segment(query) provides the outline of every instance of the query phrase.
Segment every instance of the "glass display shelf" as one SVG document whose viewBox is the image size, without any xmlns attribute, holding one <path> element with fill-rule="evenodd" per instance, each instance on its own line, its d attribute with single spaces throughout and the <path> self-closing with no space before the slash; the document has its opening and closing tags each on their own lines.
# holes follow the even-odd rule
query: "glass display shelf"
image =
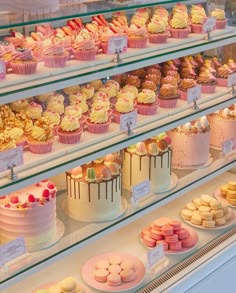
<svg viewBox="0 0 236 293">
<path fill-rule="evenodd" d="M 104 14 L 111 13 L 119 11 L 126 11 L 139 8 L 155 6 L 156 5 L 168 5 L 170 7 L 179 2 L 182 2 L 187 5 L 198 3 L 207 2 L 202 0 L 164 0 L 160 1 L 150 0 L 145 1 L 141 0 L 132 0 L 127 1 L 122 4 L 117 1 L 107 0 L 109 1 L 83 1 L 86 3 L 81 3 L 70 5 L 60 5 L 59 10 L 55 12 L 45 11 L 45 13 L 40 15 L 36 14 L 27 14 L 5 13 L 2 10 L 0 24 L 0 29 L 6 29 L 31 25 L 49 22 L 65 20 L 70 18 L 74 18 L 90 16 L 100 14 Z"/>
<path fill-rule="evenodd" d="M 213 196 L 214 191 L 221 185 L 225 184 L 230 180 L 235 181 L 236 175 L 229 172 L 220 175 L 221 170 L 217 177 L 197 188 L 191 191 L 183 190 L 182 196 L 170 201 L 163 206 L 154 205 L 150 208 L 138 213 L 139 217 L 134 218 L 132 222 L 130 221 L 126 223 L 126 226 L 115 226 L 120 229 L 113 230 L 108 236 L 103 230 L 103 237 L 95 242 L 87 242 L 87 244 L 78 248 L 67 252 L 66 255 L 57 258 L 54 263 L 46 261 L 47 266 L 44 265 L 44 270 L 40 272 L 40 263 L 39 270 L 29 277 L 24 278 L 24 287 L 27 292 L 32 292 L 44 284 L 60 280 L 68 276 L 74 276 L 82 284 L 86 285 L 81 278 L 81 271 L 84 264 L 92 257 L 99 254 L 113 251 L 127 253 L 134 255 L 140 259 L 145 264 L 146 272 L 142 283 L 130 292 L 137 292 L 155 279 L 160 277 L 173 268 L 199 251 L 219 238 L 224 234 L 235 229 L 235 225 L 230 226 L 219 230 L 205 230 L 190 226 L 180 218 L 179 213 L 186 203 L 191 201 L 193 198 L 198 197 L 202 194 L 206 194 Z M 171 219 L 176 219 L 182 222 L 185 228 L 194 230 L 198 235 L 198 242 L 196 246 L 188 252 L 181 254 L 166 255 L 167 259 L 166 263 L 155 270 L 147 270 L 147 255 L 148 249 L 140 242 L 139 235 L 142 229 L 146 227 L 159 217 L 167 217 Z M 8 277 L 9 284 L 2 283 L 2 293 L 18 292 L 22 285 L 21 282 L 14 284 L 14 282 L 21 279 L 20 273 L 26 274 L 28 268 L 15 275 L 15 281 Z M 44 254 L 45 256 L 46 251 L 40 251 L 37 256 Z M 231 208 L 233 216 L 235 218 L 235 208 Z M 101 292 L 94 289 L 91 292 Z M 11 287 L 8 288 L 10 282 L 12 281 Z M 195 265 L 194 261 L 192 264 Z"/>
<path fill-rule="evenodd" d="M 88 131 L 83 131 L 79 144 L 69 145 L 60 143 L 56 137 L 52 152 L 41 155 L 32 153 L 26 149 L 24 151 L 24 165 L 13 168 L 18 177 L 13 181 L 8 178 L 9 171 L 0 173 L 0 196 L 16 190 L 59 173 L 100 157 L 107 155 L 109 153 L 119 150 L 158 134 L 200 117 L 211 113 L 235 103 L 236 97 L 232 96 L 231 88 L 223 88 L 217 87 L 215 94 L 208 95 L 202 93 L 202 98 L 198 101 L 199 109 L 193 112 L 193 105 L 181 100 L 178 101 L 176 108 L 167 109 L 163 108 L 159 108 L 157 114 L 150 116 L 138 115 L 138 122 L 133 134 L 130 136 L 120 130 L 119 124 L 112 122 L 108 132 L 102 135 L 89 133 Z"/>
<path fill-rule="evenodd" d="M 207 41 L 204 34 L 190 34 L 189 38 L 185 40 L 170 38 L 166 44 L 159 45 L 151 44 L 145 49 L 128 49 L 126 53 L 121 54 L 122 62 L 118 63 L 114 61 L 114 55 L 98 54 L 95 61 L 87 62 L 82 62 L 75 60 L 68 60 L 66 67 L 54 70 L 47 68 L 39 61 L 37 73 L 29 75 L 25 75 L 7 74 L 6 80 L 0 83 L 0 104 L 8 103 L 12 101 L 37 95 L 50 91 L 59 90 L 69 86 L 85 83 L 98 78 L 106 78 L 106 77 L 162 62 L 172 59 L 195 54 L 236 42 L 236 28 L 232 27 L 228 27 L 223 30 L 216 30 L 212 32 L 212 37 Z"/>
</svg>

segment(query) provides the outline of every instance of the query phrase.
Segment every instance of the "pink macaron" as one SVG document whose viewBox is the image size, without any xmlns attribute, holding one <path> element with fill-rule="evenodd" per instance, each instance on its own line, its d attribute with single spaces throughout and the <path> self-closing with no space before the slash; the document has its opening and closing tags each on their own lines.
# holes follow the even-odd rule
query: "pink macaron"
<svg viewBox="0 0 236 293">
<path fill-rule="evenodd" d="M 161 230 L 162 234 L 165 236 L 172 235 L 174 231 L 173 227 L 169 225 L 166 225 L 162 227 Z"/>
<path fill-rule="evenodd" d="M 103 269 L 99 269 L 95 271 L 95 273 L 94 277 L 96 281 L 101 282 L 106 282 L 107 280 L 107 276 L 108 278 L 109 272 L 107 270 Z"/>
<path fill-rule="evenodd" d="M 148 228 L 144 228 L 141 232 L 141 237 L 142 239 L 144 235 L 145 237 L 145 235 L 150 237 L 150 229 Z"/>
<path fill-rule="evenodd" d="M 136 276 L 133 270 L 131 269 L 126 269 L 124 270 L 120 273 L 121 279 L 123 282 L 130 282 L 134 280 Z"/>
<path fill-rule="evenodd" d="M 120 265 L 121 265 L 122 270 L 129 269 L 133 269 L 131 270 L 135 271 L 134 263 L 132 261 L 128 260 L 124 260 Z"/>
<path fill-rule="evenodd" d="M 111 286 L 119 286 L 121 283 L 121 276 L 118 274 L 113 273 L 109 275 L 108 274 L 107 280 L 107 284 Z"/>
<path fill-rule="evenodd" d="M 169 219 L 164 217 L 162 217 L 158 219 L 153 222 L 153 227 L 158 230 L 161 230 L 162 227 L 166 225 L 168 225 L 169 221 Z"/>
<path fill-rule="evenodd" d="M 113 264 L 108 267 L 108 271 L 111 273 L 114 273 L 119 274 L 121 271 L 121 266 L 117 264 Z"/>
<path fill-rule="evenodd" d="M 156 241 L 150 237 L 145 235 L 143 238 L 143 242 L 146 246 L 151 247 L 155 247 L 156 245 Z"/>
<path fill-rule="evenodd" d="M 196 244 L 197 240 L 193 237 L 191 235 L 186 238 L 182 240 L 181 239 L 182 245 L 182 247 L 188 248 L 194 246 Z"/>
<path fill-rule="evenodd" d="M 170 243 L 174 243 L 178 242 L 178 235 L 176 234 L 172 234 L 174 235 L 165 236 L 165 241 L 170 244 Z"/>
<path fill-rule="evenodd" d="M 156 240 L 163 240 L 164 238 L 164 237 L 161 231 L 159 231 L 155 229 L 151 229 L 150 232 L 150 237 Z"/>
<path fill-rule="evenodd" d="M 156 240 L 156 245 L 163 244 L 164 251 L 167 251 L 169 247 L 168 243 L 163 240 L 158 240 L 157 242 Z"/>
<path fill-rule="evenodd" d="M 169 249 L 173 251 L 177 251 L 181 249 L 182 249 L 182 245 L 181 241 L 178 241 L 174 243 L 170 243 L 169 245 Z"/>
<path fill-rule="evenodd" d="M 178 220 L 173 220 L 169 222 L 169 226 L 170 224 L 172 226 L 174 230 L 180 230 L 182 227 L 181 221 L 180 223 Z"/>
<path fill-rule="evenodd" d="M 182 228 L 179 230 L 175 231 L 175 234 L 178 235 L 179 240 L 181 240 L 187 238 L 189 235 L 189 231 L 187 229 L 183 228 Z"/>
</svg>

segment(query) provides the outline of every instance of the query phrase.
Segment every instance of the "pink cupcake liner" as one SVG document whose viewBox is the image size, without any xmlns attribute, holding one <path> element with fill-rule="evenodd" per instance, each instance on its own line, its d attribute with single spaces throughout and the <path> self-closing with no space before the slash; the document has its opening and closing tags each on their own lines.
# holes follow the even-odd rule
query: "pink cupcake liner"
<svg viewBox="0 0 236 293">
<path fill-rule="evenodd" d="M 26 144 L 26 137 L 22 137 L 19 141 L 16 142 L 16 146 L 22 146 L 24 149 L 24 147 Z"/>
<path fill-rule="evenodd" d="M 86 123 L 86 118 L 83 114 L 82 116 L 79 120 L 81 126 L 83 129 Z"/>
<path fill-rule="evenodd" d="M 156 114 L 158 108 L 158 104 L 157 103 L 151 104 L 143 104 L 137 103 L 136 108 L 137 106 L 138 112 L 139 114 L 144 115 L 152 115 Z"/>
<path fill-rule="evenodd" d="M 216 85 L 207 85 L 201 84 L 201 87 L 202 93 L 206 93 L 206 94 L 210 93 L 214 93 L 216 88 Z"/>
<path fill-rule="evenodd" d="M 101 123 L 95 124 L 97 123 L 92 123 L 88 118 L 86 121 L 87 129 L 89 132 L 97 134 L 103 133 L 107 132 L 111 123 L 111 119 L 110 118 L 107 122 L 103 123 Z"/>
<path fill-rule="evenodd" d="M 227 23 L 227 19 L 223 19 L 225 20 L 216 20 L 216 24 L 215 29 L 225 29 Z"/>
<path fill-rule="evenodd" d="M 200 33 L 198 34 L 204 33 L 203 26 L 202 24 L 191 24 L 191 32 L 194 33 Z"/>
<path fill-rule="evenodd" d="M 36 72 L 37 66 L 37 61 L 28 61 L 30 62 L 26 62 L 20 63 L 10 62 L 10 65 L 12 69 L 13 73 L 17 74 L 21 74 L 23 75 L 28 74 L 32 74 Z"/>
<path fill-rule="evenodd" d="M 73 50 L 74 55 L 76 60 L 85 61 L 90 61 L 95 60 L 96 55 L 97 51 L 97 50 L 96 46 L 94 49 L 90 50 Z"/>
<path fill-rule="evenodd" d="M 73 50 L 72 47 L 68 47 L 64 49 L 67 51 L 68 55 L 67 60 L 69 60 L 74 53 L 73 54 Z"/>
<path fill-rule="evenodd" d="M 163 32 L 165 33 L 149 34 L 149 42 L 152 43 L 157 43 L 159 44 L 166 43 L 168 38 L 169 34 L 168 32 Z"/>
<path fill-rule="evenodd" d="M 45 55 L 43 56 L 44 64 L 47 67 L 52 67 L 56 68 L 60 67 L 64 67 L 66 66 L 66 62 L 68 58 L 68 54 L 67 52 L 62 55 Z"/>
<path fill-rule="evenodd" d="M 157 99 L 160 107 L 165 108 L 175 108 L 177 104 L 178 99 L 177 98 L 175 99 L 168 99 L 170 100 L 166 99 L 167 100 L 163 99 L 159 99 L 159 98 Z"/>
<path fill-rule="evenodd" d="M 146 48 L 147 46 L 148 37 L 142 37 L 140 36 L 139 38 L 131 37 L 128 38 L 128 47 L 131 48 Z"/>
<path fill-rule="evenodd" d="M 58 127 L 57 133 L 59 138 L 59 142 L 63 143 L 64 144 L 74 144 L 79 142 L 81 137 L 83 130 L 81 126 L 78 130 L 72 132 L 68 132 L 68 133 L 63 131 L 59 128 Z"/>
<path fill-rule="evenodd" d="M 180 99 L 183 100 L 187 100 L 187 91 L 184 91 L 179 89 Z"/>
<path fill-rule="evenodd" d="M 228 85 L 228 79 L 226 78 L 217 78 L 217 85 L 221 87 L 227 87 Z"/>
<path fill-rule="evenodd" d="M 170 29 L 171 35 L 174 38 L 188 38 L 189 30 L 189 28 L 177 29 L 172 28 Z"/>
<path fill-rule="evenodd" d="M 27 140 L 27 141 L 29 149 L 32 153 L 41 154 L 47 153 L 51 152 L 53 143 L 53 139 L 49 140 L 44 142 L 43 141 Z"/>
<path fill-rule="evenodd" d="M 102 42 L 101 44 L 102 52 L 105 54 L 107 54 L 108 50 L 108 43 L 106 42 Z"/>
</svg>

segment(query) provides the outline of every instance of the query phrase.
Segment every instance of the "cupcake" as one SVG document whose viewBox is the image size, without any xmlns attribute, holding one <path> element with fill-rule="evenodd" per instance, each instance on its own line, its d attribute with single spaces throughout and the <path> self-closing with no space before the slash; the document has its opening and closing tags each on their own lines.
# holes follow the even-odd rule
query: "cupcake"
<svg viewBox="0 0 236 293">
<path fill-rule="evenodd" d="M 109 38 L 116 36 L 118 36 L 118 34 L 113 32 L 111 29 L 106 27 L 103 31 L 100 37 L 102 50 L 104 54 L 107 54 L 108 52 L 108 44 Z"/>
<path fill-rule="evenodd" d="M 16 113 L 18 113 L 22 111 L 26 111 L 27 107 L 28 107 L 29 103 L 26 99 L 21 99 L 23 100 L 17 100 L 10 103 L 10 107 L 12 110 L 13 111 Z"/>
<path fill-rule="evenodd" d="M 137 100 L 136 98 L 137 103 L 136 106 L 138 110 L 138 113 L 144 115 L 152 115 L 156 114 L 158 106 L 156 95 L 154 91 L 152 90 L 147 89 L 143 89 L 137 96 Z"/>
<path fill-rule="evenodd" d="M 227 63 L 227 64 L 232 71 L 235 72 L 236 72 L 236 64 L 233 59 L 229 59 Z"/>
<path fill-rule="evenodd" d="M 126 80 L 127 85 L 131 85 L 137 87 L 135 88 L 140 88 L 141 82 L 140 78 L 139 77 L 134 75 L 128 74 Z"/>
<path fill-rule="evenodd" d="M 8 150 L 16 148 L 16 144 L 14 139 L 9 135 L 7 131 L 1 131 L 0 134 L 0 152 L 8 151 Z"/>
<path fill-rule="evenodd" d="M 53 136 L 53 131 L 49 121 L 46 117 L 43 117 L 38 120 L 35 123 L 33 127 L 31 135 L 27 138 L 27 141 L 29 149 L 32 153 L 41 154 L 51 152 L 54 139 Z"/>
<path fill-rule="evenodd" d="M 80 123 L 81 127 L 84 127 L 85 121 L 86 120 L 84 116 L 82 114 L 82 108 L 77 105 L 70 105 L 65 108 L 65 113 L 64 111 L 65 116 L 71 116 L 77 118 Z"/>
<path fill-rule="evenodd" d="M 15 32 L 13 31 L 9 37 L 5 37 L 5 39 L 4 40 L 11 44 L 16 48 L 22 48 L 24 43 L 24 37 L 21 33 L 17 32 Z"/>
<path fill-rule="evenodd" d="M 131 19 L 131 24 L 133 24 L 137 26 L 145 26 L 145 24 L 147 24 L 149 20 L 150 16 L 150 10 L 147 8 L 139 8 L 141 9 L 137 9 Z"/>
<path fill-rule="evenodd" d="M 170 22 L 171 28 L 170 27 L 171 36 L 174 38 L 187 38 L 189 33 L 188 20 L 188 18 L 182 10 L 176 9 L 174 12 L 173 17 Z"/>
<path fill-rule="evenodd" d="M 103 133 L 107 132 L 111 123 L 111 119 L 109 117 L 107 110 L 103 107 L 94 107 L 88 117 L 86 121 L 87 128 L 89 132 L 97 134 Z"/>
<path fill-rule="evenodd" d="M 126 114 L 130 112 L 134 111 L 134 103 L 132 99 L 128 97 L 130 96 L 127 93 L 127 96 L 118 99 L 113 110 L 113 118 L 114 122 L 119 124 L 120 122 L 120 117 L 122 114 Z"/>
<path fill-rule="evenodd" d="M 187 100 L 187 93 L 189 89 L 194 87 L 197 86 L 197 81 L 193 79 L 189 78 L 184 78 L 183 80 L 182 78 L 179 88 L 180 99 L 183 100 Z"/>
<path fill-rule="evenodd" d="M 159 6 L 155 6 L 157 7 L 154 7 L 153 16 L 153 18 L 161 19 L 164 22 L 167 29 L 168 34 L 169 32 L 169 14 L 168 10 L 163 7 Z"/>
<path fill-rule="evenodd" d="M 73 85 L 75 86 L 71 86 L 63 89 L 63 91 L 66 95 L 75 94 L 78 92 L 79 92 L 80 88 L 80 85 Z"/>
<path fill-rule="evenodd" d="M 200 84 L 202 89 L 202 93 L 214 93 L 215 91 L 217 82 L 216 77 L 207 69 L 205 69 L 201 71 L 198 78 L 198 84 Z"/>
<path fill-rule="evenodd" d="M 166 25 L 164 21 L 161 20 L 163 19 L 152 18 L 151 22 L 148 24 L 147 28 L 149 36 L 149 42 L 152 43 L 159 43 L 159 44 L 168 42 L 167 41 L 168 35 L 169 35 L 167 31 L 166 33 Z"/>
<path fill-rule="evenodd" d="M 103 86 L 103 83 L 101 79 L 96 79 L 98 80 L 94 80 L 89 82 L 90 86 L 92 86 L 96 92 L 98 90 Z"/>
<path fill-rule="evenodd" d="M 227 87 L 228 85 L 228 79 L 229 75 L 233 74 L 233 72 L 227 64 L 225 64 L 217 68 L 217 85 L 221 87 Z"/>
<path fill-rule="evenodd" d="M 94 39 L 92 39 L 89 33 L 86 29 L 82 29 L 79 34 L 76 38 L 73 45 L 73 52 L 76 60 L 85 61 L 90 61 L 95 60 L 96 55 L 97 51 L 97 47 L 96 47 Z"/>
<path fill-rule="evenodd" d="M 61 44 L 54 44 L 50 42 L 46 42 L 42 45 L 44 45 L 43 51 L 43 55 L 44 65 L 47 67 L 64 67 L 66 66 L 66 62 L 68 58 L 68 54 L 63 45 Z"/>
<path fill-rule="evenodd" d="M 33 128 L 33 122 L 27 114 L 23 111 L 22 111 L 18 113 L 16 113 L 16 117 L 17 119 L 21 124 L 21 126 L 24 132 L 24 135 L 27 137 L 31 135 Z"/>
<path fill-rule="evenodd" d="M 141 87 L 143 89 L 148 89 L 154 91 L 158 90 L 157 89 L 157 85 L 152 81 L 150 80 L 146 80 L 142 82 Z"/>
<path fill-rule="evenodd" d="M 11 58 L 10 63 L 13 73 L 20 74 L 32 74 L 36 72 L 37 66 L 37 59 L 33 57 L 32 52 L 30 49 L 18 49 L 17 51 L 13 52 Z"/>
<path fill-rule="evenodd" d="M 160 89 L 159 95 L 157 100 L 160 106 L 160 107 L 167 108 L 172 108 L 176 107 L 177 102 L 179 97 L 178 91 L 176 86 L 168 84 L 163 84 Z"/>
<path fill-rule="evenodd" d="M 35 120 L 40 119 L 40 118 L 42 114 L 42 110 L 43 110 L 41 105 L 37 103 L 33 102 L 32 102 L 28 104 L 26 108 L 26 113 L 30 119 Z"/>
<path fill-rule="evenodd" d="M 137 25 L 132 24 L 131 25 L 127 30 L 126 32 L 128 36 L 128 47 L 131 48 L 146 48 L 147 46 L 148 37 L 146 29 L 144 26 L 140 27 L 135 26 Z"/>
<path fill-rule="evenodd" d="M 14 46 L 8 46 L 0 45 L 0 59 L 5 61 L 6 71 L 9 66 L 10 61 L 12 56 L 12 52 L 14 52 L 15 51 Z"/>
<path fill-rule="evenodd" d="M 53 135 L 56 135 L 57 134 L 57 130 L 59 123 L 60 125 L 61 118 L 58 112 L 51 110 L 47 110 L 43 112 L 42 117 L 47 117 L 51 126 L 53 127 Z"/>
<path fill-rule="evenodd" d="M 201 6 L 203 5 L 198 4 L 196 5 L 192 5 L 191 10 L 191 32 L 194 33 L 204 33 L 203 29 L 203 25 L 206 20 L 206 14 L 205 9 Z"/>
<path fill-rule="evenodd" d="M 62 115 L 64 112 L 64 96 L 60 94 L 54 94 L 50 96 L 49 96 L 46 107 L 47 110 L 55 111 L 56 112 L 60 115 Z"/>
<path fill-rule="evenodd" d="M 11 126 L 6 124 L 6 130 L 9 136 L 15 141 L 16 145 L 16 146 L 20 146 L 24 147 L 24 146 L 26 143 L 26 137 L 22 128 L 16 123 L 16 124 L 14 127 L 13 125 Z"/>
<path fill-rule="evenodd" d="M 67 115 L 63 117 L 61 122 L 57 130 L 57 133 L 59 138 L 59 142 L 66 144 L 74 144 L 79 142 L 81 137 L 82 131 L 83 133 L 83 129 L 81 126 L 79 122 L 79 119 L 73 116 L 67 116 Z"/>
<path fill-rule="evenodd" d="M 216 18 L 216 27 L 214 28 L 219 29 L 225 29 L 227 23 L 227 19 L 226 19 L 224 10 L 220 9 L 216 9 L 218 8 L 214 9 L 211 13 L 211 16 Z"/>
<path fill-rule="evenodd" d="M 40 61 L 41 60 L 42 48 L 42 42 L 40 41 L 36 41 L 31 37 L 26 37 L 24 43 L 24 48 L 30 49 L 32 51 L 33 55 L 36 59 Z"/>
<path fill-rule="evenodd" d="M 177 87 L 178 83 L 178 81 L 174 76 L 168 75 L 167 76 L 162 78 L 161 81 L 161 85 L 165 84 L 169 84 Z"/>
</svg>

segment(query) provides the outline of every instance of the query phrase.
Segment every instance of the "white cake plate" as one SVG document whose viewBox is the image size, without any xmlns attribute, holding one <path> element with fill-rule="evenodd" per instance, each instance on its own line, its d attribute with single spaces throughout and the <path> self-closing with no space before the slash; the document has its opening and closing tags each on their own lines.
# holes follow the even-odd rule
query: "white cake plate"
<svg viewBox="0 0 236 293">
<path fill-rule="evenodd" d="M 178 178 L 176 174 L 174 173 L 172 173 L 171 176 L 170 184 L 169 185 L 157 188 L 157 190 L 153 191 L 155 194 L 163 193 L 169 191 L 173 189 L 177 186 L 178 180 Z"/>
<path fill-rule="evenodd" d="M 118 218 L 124 214 L 127 209 L 128 205 L 127 201 L 123 196 L 121 199 L 121 205 L 120 209 L 117 214 L 112 217 L 108 219 L 101 219 L 95 218 L 91 219 L 79 217 L 80 216 L 76 217 L 73 214 L 72 216 L 68 210 L 67 201 L 66 199 L 63 200 L 62 205 L 62 209 L 64 212 L 66 214 L 72 218 L 73 219 L 78 221 L 87 222 L 103 222 L 112 221 Z"/>
<path fill-rule="evenodd" d="M 172 168 L 182 170 L 191 170 L 202 169 L 207 167 L 213 162 L 213 158 L 210 153 L 209 156 L 208 160 L 205 164 L 201 165 L 189 166 L 181 166 L 181 167 L 177 165 L 176 167 L 176 165 L 172 165 Z"/>
</svg>

